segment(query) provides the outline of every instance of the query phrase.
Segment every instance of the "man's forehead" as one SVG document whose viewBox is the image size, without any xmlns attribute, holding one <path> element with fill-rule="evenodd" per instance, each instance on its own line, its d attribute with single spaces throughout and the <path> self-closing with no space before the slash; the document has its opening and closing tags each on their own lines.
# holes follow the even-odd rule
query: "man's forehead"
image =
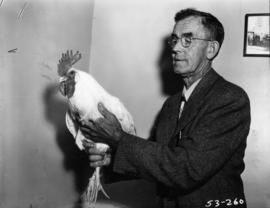
<svg viewBox="0 0 270 208">
<path fill-rule="evenodd" d="M 197 17 L 191 16 L 177 22 L 176 23 L 173 30 L 173 33 L 178 35 L 181 36 L 183 34 L 189 33 L 196 34 L 204 33 L 205 31 L 205 30 L 201 22 L 201 18 L 199 17 Z"/>
</svg>

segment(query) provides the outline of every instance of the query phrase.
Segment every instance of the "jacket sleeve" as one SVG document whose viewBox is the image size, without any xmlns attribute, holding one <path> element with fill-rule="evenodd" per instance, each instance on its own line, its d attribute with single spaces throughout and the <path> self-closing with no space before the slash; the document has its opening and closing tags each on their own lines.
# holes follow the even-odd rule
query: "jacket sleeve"
<svg viewBox="0 0 270 208">
<path fill-rule="evenodd" d="M 248 97 L 244 94 L 239 97 L 232 97 L 223 101 L 217 101 L 201 115 L 199 121 L 190 133 L 181 141 L 179 146 L 171 147 L 130 135 L 126 134 L 119 143 L 115 157 L 114 167 L 114 171 L 120 173 L 133 175 L 158 182 L 170 187 L 180 188 L 184 190 L 189 190 L 199 185 L 203 182 L 207 180 L 212 176 L 226 164 L 241 145 L 245 148 L 250 122 L 250 109 Z"/>
</svg>

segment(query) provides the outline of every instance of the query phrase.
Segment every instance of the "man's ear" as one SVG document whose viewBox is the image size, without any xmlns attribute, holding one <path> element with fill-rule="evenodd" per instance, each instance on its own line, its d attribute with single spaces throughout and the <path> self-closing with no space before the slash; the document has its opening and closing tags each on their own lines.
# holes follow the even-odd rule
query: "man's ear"
<svg viewBox="0 0 270 208">
<path fill-rule="evenodd" d="M 207 57 L 209 60 L 213 60 L 215 58 L 219 51 L 220 45 L 217 41 L 209 41 L 208 47 L 207 50 Z"/>
</svg>

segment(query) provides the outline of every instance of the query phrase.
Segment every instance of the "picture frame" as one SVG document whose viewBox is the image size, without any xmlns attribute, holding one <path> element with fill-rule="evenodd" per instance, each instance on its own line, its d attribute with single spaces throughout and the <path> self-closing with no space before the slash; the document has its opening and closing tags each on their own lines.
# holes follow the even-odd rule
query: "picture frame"
<svg viewBox="0 0 270 208">
<path fill-rule="evenodd" d="M 270 57 L 270 47 L 269 49 L 270 43 L 269 25 L 270 23 L 270 13 L 254 13 L 250 14 L 246 14 L 245 17 L 244 39 L 244 45 L 243 56 L 258 57 Z"/>
</svg>

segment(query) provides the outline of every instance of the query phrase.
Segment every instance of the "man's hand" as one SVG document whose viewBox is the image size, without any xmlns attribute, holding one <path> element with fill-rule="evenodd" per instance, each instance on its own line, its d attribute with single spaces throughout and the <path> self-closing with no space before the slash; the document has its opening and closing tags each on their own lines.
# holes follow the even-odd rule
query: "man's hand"
<svg viewBox="0 0 270 208">
<path fill-rule="evenodd" d="M 105 152 L 107 153 L 102 152 L 97 148 L 95 143 L 92 143 L 85 141 L 84 140 L 83 145 L 86 151 L 89 155 L 90 167 L 96 168 L 97 167 L 101 167 L 110 165 L 111 161 L 111 153 L 109 152 Z"/>
<path fill-rule="evenodd" d="M 95 121 L 83 122 L 80 128 L 85 137 L 90 139 L 95 142 L 98 142 L 108 144 L 111 148 L 116 149 L 119 141 L 125 132 L 123 131 L 120 123 L 114 114 L 107 110 L 103 104 L 99 102 L 98 107 L 99 112 L 103 115 L 103 118 L 100 118 Z"/>
</svg>

